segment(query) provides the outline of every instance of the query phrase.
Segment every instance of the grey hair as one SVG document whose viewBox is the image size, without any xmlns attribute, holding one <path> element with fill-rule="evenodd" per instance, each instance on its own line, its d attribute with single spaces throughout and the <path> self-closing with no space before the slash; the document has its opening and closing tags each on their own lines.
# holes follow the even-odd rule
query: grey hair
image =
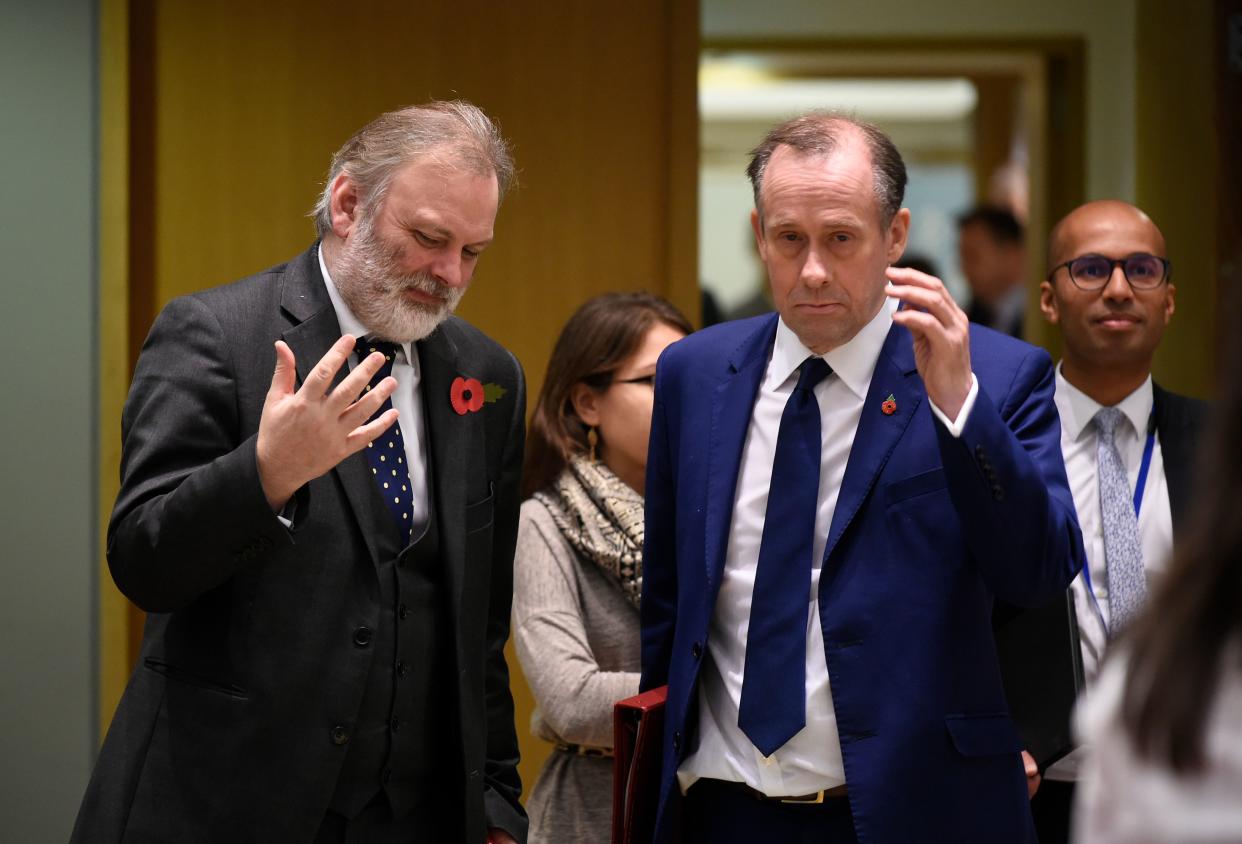
<svg viewBox="0 0 1242 844">
<path fill-rule="evenodd" d="M 333 183 L 342 172 L 348 174 L 358 188 L 362 208 L 368 213 L 381 203 L 396 171 L 406 163 L 430 154 L 443 152 L 446 161 L 481 175 L 495 174 L 501 199 L 514 181 L 515 170 L 508 144 L 492 120 L 479 108 L 465 101 L 434 101 L 424 105 L 406 107 L 380 115 L 360 130 L 334 154 L 324 188 L 311 214 L 320 238 L 331 232 L 331 195 Z"/>
<path fill-rule="evenodd" d="M 887 225 L 901 208 L 907 183 L 907 173 L 903 159 L 888 135 L 876 125 L 859 120 L 844 112 L 825 110 L 815 110 L 789 120 L 773 128 L 758 147 L 751 151 L 752 158 L 746 172 L 752 184 L 756 209 L 762 219 L 761 189 L 766 169 L 776 148 L 784 144 L 804 154 L 830 155 L 840 144 L 842 137 L 841 130 L 851 126 L 862 134 L 871 156 L 875 197 L 881 211 L 881 223 Z"/>
</svg>

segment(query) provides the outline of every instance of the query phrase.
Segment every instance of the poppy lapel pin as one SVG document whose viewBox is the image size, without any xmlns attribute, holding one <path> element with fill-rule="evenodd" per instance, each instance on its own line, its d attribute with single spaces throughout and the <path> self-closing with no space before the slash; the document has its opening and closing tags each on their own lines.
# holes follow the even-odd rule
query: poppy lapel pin
<svg viewBox="0 0 1242 844">
<path fill-rule="evenodd" d="M 455 378 L 451 385 L 450 392 L 450 400 L 453 410 L 459 415 L 477 412 L 487 403 L 494 403 L 506 394 L 507 390 L 498 384 L 492 383 L 484 384 L 475 378 L 460 377 Z"/>
<path fill-rule="evenodd" d="M 893 394 L 890 393 L 888 397 L 881 403 L 881 411 L 886 415 L 891 416 L 897 411 L 897 403 Z"/>
</svg>

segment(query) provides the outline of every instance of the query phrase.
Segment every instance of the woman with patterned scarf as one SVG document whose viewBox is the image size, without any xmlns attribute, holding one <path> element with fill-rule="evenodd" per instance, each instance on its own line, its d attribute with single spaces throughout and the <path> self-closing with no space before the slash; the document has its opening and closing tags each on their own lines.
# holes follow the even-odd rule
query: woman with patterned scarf
<svg viewBox="0 0 1242 844">
<path fill-rule="evenodd" d="M 531 421 L 523 477 L 524 495 L 515 560 L 513 635 L 519 659 L 537 704 L 531 731 L 557 746 L 542 770 L 529 799 L 530 843 L 606 842 L 610 837 L 613 703 L 638 692 L 640 663 L 639 608 L 642 575 L 643 491 L 656 361 L 663 349 L 693 330 L 685 318 L 667 301 L 646 293 L 604 294 L 588 301 L 570 318 L 557 341 Z"/>
</svg>

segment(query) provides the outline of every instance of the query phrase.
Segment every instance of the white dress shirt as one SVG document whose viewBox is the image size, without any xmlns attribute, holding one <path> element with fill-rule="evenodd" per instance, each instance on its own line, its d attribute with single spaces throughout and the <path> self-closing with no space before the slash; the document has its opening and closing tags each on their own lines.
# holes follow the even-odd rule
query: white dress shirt
<svg viewBox="0 0 1242 844">
<path fill-rule="evenodd" d="M 1061 445 L 1068 478 L 1082 534 L 1095 601 L 1087 585 L 1085 576 L 1080 573 L 1071 584 L 1081 641 L 1084 672 L 1088 685 L 1093 684 L 1108 642 L 1107 627 L 1110 618 L 1108 578 L 1099 495 L 1097 446 L 1098 432 L 1092 421 L 1103 406 L 1069 383 L 1057 366 L 1055 400 L 1061 422 Z M 1165 569 L 1173 544 L 1171 512 L 1160 443 L 1156 436 L 1138 517 L 1138 528 L 1144 566 L 1149 576 Z M 1153 391 L 1151 377 L 1118 404 L 1125 420 L 1116 427 L 1114 440 L 1132 491 L 1137 483 L 1153 407 Z M 1077 751 L 1052 766 L 1046 774 L 1050 780 L 1074 781 L 1082 756 Z"/>
<path fill-rule="evenodd" d="M 819 616 L 818 591 L 823 554 L 852 444 L 878 357 L 890 329 L 897 300 L 891 300 L 849 342 L 822 355 L 833 371 L 813 390 L 821 411 L 821 460 L 811 576 L 808 585 L 806 665 L 806 726 L 771 756 L 765 758 L 738 726 L 750 611 L 779 426 L 787 402 L 797 382 L 798 367 L 811 353 L 781 319 L 754 405 L 740 465 L 722 581 L 711 619 L 698 690 L 699 743 L 677 770 L 683 793 L 701 777 L 744 783 L 771 796 L 803 795 L 844 784 L 845 777 Z M 954 435 L 959 436 L 979 389 L 972 373 L 972 388 L 956 420 L 952 423 L 932 404 L 933 412 Z"/>
<path fill-rule="evenodd" d="M 403 437 L 411 484 L 412 522 L 412 538 L 416 541 L 423 533 L 429 518 L 429 503 L 425 449 L 426 437 L 422 405 L 419 394 L 420 366 L 417 350 L 412 341 L 401 344 L 394 362 L 392 376 L 399 382 L 390 400 L 399 413 L 398 421 Z M 341 331 L 360 339 L 369 335 L 369 331 L 352 312 L 339 293 L 326 264 L 321 246 L 317 251 L 320 267 Z M 357 354 L 351 353 L 348 363 L 351 369 L 360 363 Z"/>
</svg>

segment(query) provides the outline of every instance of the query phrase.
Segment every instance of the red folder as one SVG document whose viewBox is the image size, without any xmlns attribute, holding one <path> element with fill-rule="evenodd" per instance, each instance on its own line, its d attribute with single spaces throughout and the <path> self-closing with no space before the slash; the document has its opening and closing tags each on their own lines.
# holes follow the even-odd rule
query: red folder
<svg viewBox="0 0 1242 844">
<path fill-rule="evenodd" d="M 648 844 L 652 840 L 659 795 L 664 714 L 668 686 L 663 686 L 620 701 L 614 706 L 614 759 L 612 844 Z"/>
</svg>

